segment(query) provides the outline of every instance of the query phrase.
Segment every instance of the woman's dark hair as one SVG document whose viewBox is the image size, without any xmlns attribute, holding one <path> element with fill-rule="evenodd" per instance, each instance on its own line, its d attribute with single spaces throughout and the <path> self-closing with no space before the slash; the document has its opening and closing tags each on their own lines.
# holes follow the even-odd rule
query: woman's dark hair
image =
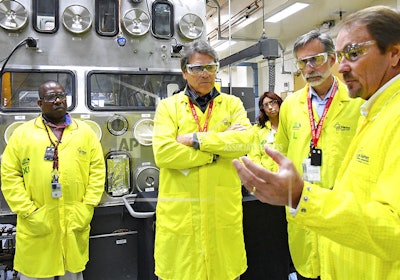
<svg viewBox="0 0 400 280">
<path fill-rule="evenodd" d="M 277 100 L 278 102 L 279 107 L 280 107 L 283 101 L 280 96 L 279 97 L 276 93 L 270 92 L 265 92 L 259 99 L 259 109 L 260 113 L 258 117 L 258 125 L 263 128 L 265 127 L 265 124 L 269 119 L 264 110 L 263 109 L 263 102 L 266 97 L 267 97 L 273 100 Z"/>
</svg>

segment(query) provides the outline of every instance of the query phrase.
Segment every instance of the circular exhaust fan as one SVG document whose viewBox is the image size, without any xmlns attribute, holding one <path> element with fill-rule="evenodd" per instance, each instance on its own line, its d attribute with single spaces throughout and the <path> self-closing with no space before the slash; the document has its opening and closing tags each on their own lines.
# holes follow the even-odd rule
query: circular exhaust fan
<svg viewBox="0 0 400 280">
<path fill-rule="evenodd" d="M 133 8 L 135 9 L 131 9 L 126 12 L 123 18 L 123 25 L 127 32 L 134 36 L 140 36 L 145 34 L 149 31 L 150 27 L 150 18 L 148 14 L 141 9 Z"/>
<path fill-rule="evenodd" d="M 190 39 L 195 39 L 199 38 L 202 34 L 204 29 L 204 25 L 202 19 L 198 16 L 194 14 L 190 13 L 188 13 L 183 16 L 180 20 L 178 26 L 179 24 L 179 29 L 182 35 L 187 38 Z"/>
<path fill-rule="evenodd" d="M 62 17 L 63 23 L 67 30 L 71 32 L 76 34 L 80 34 L 85 32 L 90 29 L 92 23 L 92 19 L 91 14 L 88 10 L 88 9 L 80 5 L 72 5 L 67 7 L 66 7 L 63 13 Z"/>
<path fill-rule="evenodd" d="M 17 30 L 23 27 L 26 23 L 28 18 L 28 14 L 24 6 L 18 2 L 14 1 L 4 0 L 5 1 L 0 1 L 0 26 L 5 29 L 10 30 Z"/>
</svg>

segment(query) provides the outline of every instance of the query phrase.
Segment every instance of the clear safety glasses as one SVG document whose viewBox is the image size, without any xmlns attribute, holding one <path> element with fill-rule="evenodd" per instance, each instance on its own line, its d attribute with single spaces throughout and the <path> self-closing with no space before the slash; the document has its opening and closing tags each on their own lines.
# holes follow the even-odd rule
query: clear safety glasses
<svg viewBox="0 0 400 280">
<path fill-rule="evenodd" d="M 273 107 L 273 106 L 278 104 L 278 101 L 276 100 L 270 100 L 272 101 L 262 104 L 262 107 L 265 108 Z"/>
<path fill-rule="evenodd" d="M 187 64 L 186 67 L 188 73 L 191 74 L 200 74 L 204 72 L 204 70 L 208 72 L 209 73 L 214 74 L 218 71 L 219 67 L 219 63 L 213 63 L 204 65 L 194 64 Z"/>
<path fill-rule="evenodd" d="M 51 93 L 46 95 L 42 98 L 40 98 L 46 102 L 53 103 L 58 99 L 61 101 L 67 100 L 66 99 L 66 93 L 62 92 L 58 93 Z"/>
<path fill-rule="evenodd" d="M 323 52 L 312 56 L 305 57 L 296 61 L 296 65 L 299 70 L 301 70 L 305 69 L 307 64 L 314 68 L 319 66 L 327 62 L 328 54 L 327 52 Z"/>
<path fill-rule="evenodd" d="M 369 41 L 358 43 L 353 43 L 346 46 L 343 50 L 344 51 L 336 51 L 336 54 L 338 63 L 342 63 L 341 62 L 344 56 L 348 61 L 355 61 L 368 52 L 368 48 L 367 47 L 372 45 L 376 43 L 373 39 Z"/>
</svg>

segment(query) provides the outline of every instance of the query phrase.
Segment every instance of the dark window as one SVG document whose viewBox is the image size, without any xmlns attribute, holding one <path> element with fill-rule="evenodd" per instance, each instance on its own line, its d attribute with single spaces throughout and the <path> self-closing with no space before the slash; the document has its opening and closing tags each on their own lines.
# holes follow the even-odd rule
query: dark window
<svg viewBox="0 0 400 280">
<path fill-rule="evenodd" d="M 75 76 L 72 72 L 66 71 L 52 71 L 34 70 L 30 71 L 12 70 L 8 69 L 3 74 L 1 78 L 1 111 L 40 111 L 37 101 L 39 97 L 38 92 L 39 87 L 44 81 L 53 80 L 60 82 L 64 87 L 67 94 L 67 110 L 70 110 L 75 107 Z"/>
<path fill-rule="evenodd" d="M 132 111 L 137 110 L 154 110 L 158 99 L 170 96 L 177 90 L 182 88 L 185 84 L 181 73 L 150 73 L 143 74 L 142 72 L 124 73 L 120 73 L 101 72 L 93 71 L 88 74 L 88 90 L 87 99 L 88 107 L 93 110 L 121 111 L 124 110 Z"/>
</svg>

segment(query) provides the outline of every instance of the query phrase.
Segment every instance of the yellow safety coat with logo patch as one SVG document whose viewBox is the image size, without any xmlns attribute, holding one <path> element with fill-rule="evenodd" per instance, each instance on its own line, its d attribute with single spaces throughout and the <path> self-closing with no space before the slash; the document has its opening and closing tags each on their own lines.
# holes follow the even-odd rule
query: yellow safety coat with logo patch
<svg viewBox="0 0 400 280">
<path fill-rule="evenodd" d="M 321 279 L 326 280 L 351 279 L 374 280 L 380 279 L 391 280 L 396 280 L 400 279 L 400 151 L 399 147 L 400 139 L 400 130 L 398 126 L 400 122 L 400 78 L 395 82 L 389 85 L 374 102 L 366 117 L 361 117 L 357 131 L 348 149 L 346 156 L 340 169 L 333 190 L 322 189 L 306 182 L 300 201 L 299 210 L 293 221 L 309 228 L 321 236 L 320 241 Z"/>
<path fill-rule="evenodd" d="M 265 123 L 265 127 L 262 128 L 258 123 L 253 125 L 252 130 L 254 142 L 252 149 L 249 153 L 248 156 L 253 162 L 262 166 L 270 170 L 275 171 L 278 169 L 278 165 L 274 162 L 272 158 L 267 155 L 264 149 L 265 145 L 274 148 L 275 145 L 274 136 L 270 136 L 272 129 L 270 120 Z"/>
<path fill-rule="evenodd" d="M 329 189 L 333 186 L 338 170 L 342 162 L 350 142 L 356 131 L 357 124 L 360 114 L 360 106 L 364 101 L 361 99 L 351 99 L 348 95 L 347 87 L 340 81 L 336 78 L 338 82 L 338 89 L 325 118 L 317 147 L 322 150 L 321 182 L 319 184 L 321 187 Z M 284 99 L 280 109 L 280 118 L 279 127 L 275 141 L 275 146 L 279 150 L 293 161 L 298 171 L 302 174 L 302 164 L 309 154 L 312 136 L 307 102 L 308 88 L 307 86 Z M 304 227 L 295 224 L 291 222 L 291 215 L 287 212 L 288 223 L 289 246 L 293 262 L 296 269 L 302 276 L 309 278 L 315 278 L 320 275 L 320 271 L 318 249 L 318 241 L 319 237 L 312 231 Z M 314 111 L 314 116 L 318 119 L 318 114 Z"/>
<path fill-rule="evenodd" d="M 10 138 L 2 157 L 1 168 L 1 186 L 3 194 L 11 210 L 17 214 L 16 237 L 16 250 L 14 260 L 14 269 L 28 277 L 37 278 L 46 278 L 58 275 L 64 275 L 66 270 L 76 273 L 84 270 L 88 259 L 90 223 L 92 218 L 95 206 L 99 203 L 104 190 L 105 174 L 105 168 L 102 149 L 97 137 L 89 126 L 81 121 L 73 119 L 71 124 L 64 129 L 61 142 L 58 147 L 59 169 L 59 181 L 62 186 L 62 197 L 53 199 L 51 186 L 53 166 L 53 161 L 44 159 L 46 148 L 51 145 L 50 141 L 42 120 L 41 116 L 21 125 L 15 130 Z M 57 138 L 48 127 L 49 135 L 56 144 Z"/>
<path fill-rule="evenodd" d="M 153 147 L 156 163 L 160 170 L 159 196 L 156 211 L 156 227 L 155 250 L 156 273 L 162 280 L 211 280 L 215 279 L 234 280 L 247 269 L 242 222 L 242 203 L 241 182 L 231 160 L 249 153 L 251 144 L 251 125 L 240 98 L 222 93 L 215 98 L 208 126 L 208 132 L 197 133 L 201 149 L 186 146 L 175 141 L 178 135 L 197 132 L 198 126 L 192 114 L 188 96 L 181 92 L 161 101 L 158 105 L 154 121 Z M 208 113 L 209 105 L 204 114 L 196 105 L 196 112 L 203 128 Z M 225 131 L 233 124 L 240 124 L 249 128 L 247 131 Z M 220 156 L 213 162 L 214 155 Z"/>
</svg>

